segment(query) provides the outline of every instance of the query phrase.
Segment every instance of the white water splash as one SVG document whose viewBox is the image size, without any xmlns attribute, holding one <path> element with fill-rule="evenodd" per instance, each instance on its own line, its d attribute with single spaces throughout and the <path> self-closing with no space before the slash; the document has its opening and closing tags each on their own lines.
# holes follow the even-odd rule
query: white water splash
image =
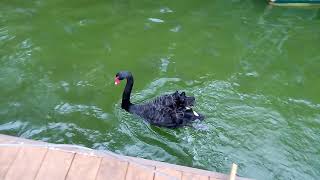
<svg viewBox="0 0 320 180">
<path fill-rule="evenodd" d="M 165 7 L 160 9 L 160 13 L 171 13 L 174 11 L 167 7 Z"/>
<path fill-rule="evenodd" d="M 168 58 L 161 58 L 161 63 L 160 70 L 163 72 L 167 72 L 167 68 L 170 62 Z"/>
</svg>

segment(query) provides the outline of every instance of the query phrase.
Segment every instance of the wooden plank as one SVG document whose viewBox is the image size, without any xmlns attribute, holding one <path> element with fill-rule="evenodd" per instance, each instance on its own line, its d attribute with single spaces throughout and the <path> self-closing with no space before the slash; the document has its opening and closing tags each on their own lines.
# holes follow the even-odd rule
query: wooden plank
<svg viewBox="0 0 320 180">
<path fill-rule="evenodd" d="M 119 159 L 111 157 L 104 157 L 101 162 L 97 176 L 96 180 L 104 180 L 110 178 L 111 175 L 112 177 L 112 179 L 119 180 L 125 180 L 125 178 L 127 171 L 128 166 L 128 162 L 124 161 L 120 161 Z"/>
<path fill-rule="evenodd" d="M 14 141 L 11 139 L 15 138 L 13 136 L 9 136 L 0 134 L 0 143 L 6 144 L 4 143 L 10 143 Z"/>
<path fill-rule="evenodd" d="M 0 147 L 0 179 L 4 179 L 5 176 L 8 170 L 16 158 L 19 151 L 20 147 Z"/>
<path fill-rule="evenodd" d="M 99 157 L 82 154 L 76 154 L 73 161 L 69 171 L 67 175 L 67 180 L 78 180 L 82 179 L 89 180 L 93 180 L 95 179 L 101 162 L 101 158 Z"/>
<path fill-rule="evenodd" d="M 161 162 L 155 161 L 139 158 L 134 157 L 124 156 L 125 157 L 130 161 L 138 162 L 145 165 L 154 166 L 166 166 L 166 167 L 181 171 L 182 172 L 187 172 L 195 174 L 201 174 L 209 177 L 209 176 L 218 178 L 219 179 L 228 179 L 229 177 L 230 176 L 225 174 L 199 169 L 183 166 L 177 165 Z M 237 177 L 237 180 L 249 180 L 251 179 Z"/>
<path fill-rule="evenodd" d="M 4 137 L 3 139 L 0 135 L 0 143 L 4 143 L 3 144 L 8 142 L 8 139 L 7 141 Z"/>
<path fill-rule="evenodd" d="M 7 173 L 5 177 L 5 179 L 16 180 L 22 180 L 20 179 L 27 180 L 32 180 L 36 177 L 37 173 L 46 154 L 47 150 L 47 148 L 33 147 L 22 147 L 13 163 Z"/>
<path fill-rule="evenodd" d="M 62 149 L 68 151 L 74 151 L 78 153 L 84 153 L 99 159 L 113 157 L 118 157 L 114 159 L 124 159 L 131 165 L 127 166 L 127 172 L 126 177 L 129 179 L 148 179 L 159 178 L 156 172 L 155 176 L 154 167 L 158 167 L 157 168 L 157 171 L 161 169 L 159 167 L 165 167 L 169 171 L 179 171 L 182 175 L 181 179 L 207 179 L 210 175 L 210 180 L 224 180 L 229 179 L 229 175 L 203 170 L 160 162 L 153 161 L 140 158 L 136 158 L 125 156 L 114 154 L 116 153 L 101 151 L 96 151 L 88 149 L 80 148 L 70 145 L 71 146 L 64 145 L 66 146 L 56 146 Z M 72 161 L 66 178 L 72 179 L 73 175 L 79 173 L 80 175 L 74 177 L 73 179 L 94 179 L 95 177 L 93 172 L 100 172 L 96 174 L 97 179 L 100 178 L 99 174 L 109 174 L 108 179 L 113 179 L 113 176 L 106 172 L 103 167 L 106 165 L 101 165 L 101 170 L 97 170 L 100 165 L 86 166 L 85 165 L 84 169 L 78 169 L 79 163 L 75 162 Z M 20 152 L 16 154 L 16 159 L 12 160 L 12 164 L 8 167 L 2 166 L 2 167 L 9 168 L 5 177 L 9 177 L 11 172 L 17 174 L 11 179 L 32 179 L 28 178 L 30 173 L 34 171 L 34 167 L 36 163 L 38 158 L 29 158 L 23 157 L 28 160 L 24 160 L 28 165 L 27 170 L 28 172 L 24 173 L 25 169 L 15 171 L 11 168 L 18 168 L 12 166 L 20 163 L 16 163 L 22 160 Z M 7 144 L 15 144 L 17 148 L 23 148 L 29 144 L 33 145 L 49 145 L 53 147 L 56 145 L 47 143 L 9 136 L 3 135 L 0 134 L 0 141 L 3 141 L 2 148 Z M 43 168 L 40 161 L 40 168 L 38 168 L 38 174 L 42 175 L 41 174 L 45 166 L 45 164 Z M 251 180 L 247 178 L 236 177 L 237 180 Z M 44 163 L 45 158 L 47 162 L 47 158 L 45 155 L 41 163 Z M 139 173 L 146 173 L 150 175 L 139 175 Z M 7 161 L 2 158 L 0 160 L 4 162 Z M 189 178 L 187 172 L 192 176 Z M 0 152 L 0 156 L 0 158 L 2 154 L 5 154 Z M 38 155 L 38 152 L 33 153 Z M 3 155 L 2 157 L 8 158 Z M 40 179 L 37 175 L 36 178 Z M 91 169 L 97 169 L 95 171 Z M 138 175 L 134 174 L 138 172 Z M 94 175 L 87 175 L 92 174 Z"/>
<path fill-rule="evenodd" d="M 127 171 L 126 180 L 153 180 L 154 175 L 154 171 L 155 167 L 151 166 L 147 166 L 141 165 L 134 163 L 129 163 L 128 169 Z"/>
<path fill-rule="evenodd" d="M 59 150 L 55 150 L 49 149 L 45 158 L 43 162 L 36 178 L 36 180 L 64 180 L 67 174 L 70 167 L 75 154 L 70 152 L 66 152 Z"/>
<path fill-rule="evenodd" d="M 215 177 L 211 177 L 210 175 L 209 180 L 228 180 L 228 178 Z M 239 179 L 237 178 L 237 180 L 241 180 Z"/>
<path fill-rule="evenodd" d="M 182 172 L 168 167 L 156 167 L 155 180 L 181 180 L 182 178 Z"/>
<path fill-rule="evenodd" d="M 49 143 L 39 141 L 35 141 L 31 140 L 18 137 L 11 136 L 0 134 L 0 142 L 4 144 L 15 144 L 17 145 L 23 143 L 24 145 L 29 144 L 47 144 Z"/>
<path fill-rule="evenodd" d="M 199 174 L 195 174 L 186 172 L 183 172 L 182 179 L 183 180 L 209 180 L 209 177 L 204 175 Z"/>
</svg>

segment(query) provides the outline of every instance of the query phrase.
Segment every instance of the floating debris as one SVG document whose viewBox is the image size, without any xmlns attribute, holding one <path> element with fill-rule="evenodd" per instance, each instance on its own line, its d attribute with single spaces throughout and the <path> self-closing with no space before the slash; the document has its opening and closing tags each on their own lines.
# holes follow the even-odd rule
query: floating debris
<svg viewBox="0 0 320 180">
<path fill-rule="evenodd" d="M 163 23 L 165 21 L 157 18 L 148 18 L 148 20 L 149 20 L 156 23 Z"/>
</svg>

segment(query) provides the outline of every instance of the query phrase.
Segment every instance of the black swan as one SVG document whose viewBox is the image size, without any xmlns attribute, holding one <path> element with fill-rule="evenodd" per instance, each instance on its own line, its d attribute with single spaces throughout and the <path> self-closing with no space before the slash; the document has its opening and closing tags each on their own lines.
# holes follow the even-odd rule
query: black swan
<svg viewBox="0 0 320 180">
<path fill-rule="evenodd" d="M 125 71 L 118 72 L 115 77 L 115 84 L 119 85 L 121 80 L 128 79 L 123 93 L 121 107 L 128 112 L 135 114 L 141 117 L 147 121 L 151 124 L 159 126 L 173 128 L 182 126 L 187 124 L 197 119 L 202 120 L 204 119 L 204 116 L 195 112 L 191 107 L 194 105 L 195 99 L 194 97 L 189 97 L 185 95 L 185 91 L 180 93 L 177 91 L 174 93 L 165 95 L 158 97 L 152 101 L 144 104 L 132 104 L 130 101 L 130 97 L 134 81 L 133 77 L 131 72 Z"/>
</svg>

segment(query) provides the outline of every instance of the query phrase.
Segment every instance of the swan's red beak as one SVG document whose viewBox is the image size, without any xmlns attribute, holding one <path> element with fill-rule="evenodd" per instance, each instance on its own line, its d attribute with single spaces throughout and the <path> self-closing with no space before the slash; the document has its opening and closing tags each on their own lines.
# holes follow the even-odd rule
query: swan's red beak
<svg viewBox="0 0 320 180">
<path fill-rule="evenodd" d="M 115 85 L 121 84 L 120 83 L 120 81 L 118 77 L 115 77 L 114 81 Z"/>
</svg>

